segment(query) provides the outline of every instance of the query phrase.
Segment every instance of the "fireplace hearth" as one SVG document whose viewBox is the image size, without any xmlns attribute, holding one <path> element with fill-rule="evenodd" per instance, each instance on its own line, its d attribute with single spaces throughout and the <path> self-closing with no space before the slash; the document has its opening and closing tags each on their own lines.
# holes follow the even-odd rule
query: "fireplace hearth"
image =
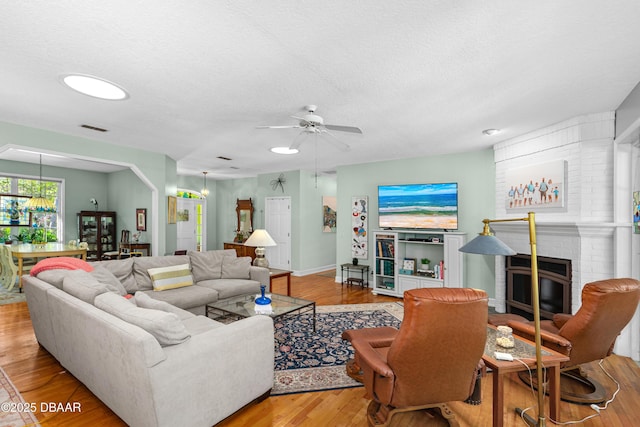
<svg viewBox="0 0 640 427">
<path fill-rule="evenodd" d="M 541 319 L 551 319 L 555 313 L 571 313 L 571 260 L 538 256 L 538 263 L 540 314 Z M 533 316 L 533 310 L 531 298 L 531 256 L 526 254 L 518 254 L 506 258 L 506 312 L 517 314 L 532 320 Z"/>
</svg>

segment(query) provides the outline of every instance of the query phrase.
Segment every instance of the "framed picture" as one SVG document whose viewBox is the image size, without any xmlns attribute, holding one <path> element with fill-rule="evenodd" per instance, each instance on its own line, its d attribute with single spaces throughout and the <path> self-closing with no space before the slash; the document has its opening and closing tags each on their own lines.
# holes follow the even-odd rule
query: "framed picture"
<svg viewBox="0 0 640 427">
<path fill-rule="evenodd" d="M 177 198 L 174 196 L 168 196 L 168 212 L 167 217 L 169 225 L 170 224 L 175 224 L 177 221 Z"/>
<path fill-rule="evenodd" d="M 189 211 L 188 209 L 184 209 L 177 212 L 177 221 L 180 222 L 188 222 L 189 220 Z"/>
<path fill-rule="evenodd" d="M 367 243 L 368 239 L 367 235 L 368 227 L 368 213 L 367 208 L 368 200 L 368 196 L 352 196 L 352 204 L 351 202 L 352 217 L 351 232 L 352 258 L 368 259 L 368 247 Z"/>
<path fill-rule="evenodd" d="M 507 170 L 505 174 L 505 188 L 504 193 L 506 210 L 528 210 L 556 209 L 557 212 L 566 210 L 565 195 L 567 191 L 567 161 L 558 160 L 545 163 Z"/>
<path fill-rule="evenodd" d="M 409 258 L 405 258 L 403 261 L 403 270 L 410 270 L 413 272 L 415 272 L 416 264 L 416 259 Z"/>
<path fill-rule="evenodd" d="M 30 198 L 30 196 L 25 196 L 5 194 L 6 195 L 0 195 L 0 226 L 31 226 L 31 213 L 26 209 L 25 204 Z"/>
<path fill-rule="evenodd" d="M 146 231 L 146 209 L 140 208 L 142 209 L 136 209 L 136 229 L 139 231 Z"/>
<path fill-rule="evenodd" d="M 633 229 L 635 234 L 640 234 L 640 191 L 634 191 L 633 194 Z"/>
<path fill-rule="evenodd" d="M 323 224 L 323 232 L 336 232 L 337 206 L 337 200 L 335 196 L 322 196 Z"/>
</svg>

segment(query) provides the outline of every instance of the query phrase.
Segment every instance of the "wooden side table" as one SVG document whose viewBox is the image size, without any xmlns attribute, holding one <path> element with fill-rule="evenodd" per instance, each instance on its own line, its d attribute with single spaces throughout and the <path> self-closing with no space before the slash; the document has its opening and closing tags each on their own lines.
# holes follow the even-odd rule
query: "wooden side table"
<svg viewBox="0 0 640 427">
<path fill-rule="evenodd" d="M 360 264 L 356 265 L 350 263 L 341 264 L 341 282 L 343 286 L 345 283 L 348 285 L 358 284 L 363 287 L 367 287 L 368 289 L 369 283 L 368 278 L 369 266 Z M 350 271 L 359 271 L 361 277 L 354 277 L 348 276 Z M 347 276 L 345 280 L 345 270 L 347 274 Z"/>
<path fill-rule="evenodd" d="M 292 272 L 288 270 L 284 270 L 272 268 L 269 268 L 270 278 L 270 286 L 271 292 L 273 292 L 271 286 L 273 282 L 273 278 L 274 279 L 282 277 L 286 277 L 287 281 L 287 296 L 291 296 L 291 279 L 290 277 Z"/>
</svg>

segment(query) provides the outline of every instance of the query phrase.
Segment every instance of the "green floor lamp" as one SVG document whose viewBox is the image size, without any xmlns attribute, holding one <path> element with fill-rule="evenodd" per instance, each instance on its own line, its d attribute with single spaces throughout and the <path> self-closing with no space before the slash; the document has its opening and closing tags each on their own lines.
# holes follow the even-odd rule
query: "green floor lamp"
<svg viewBox="0 0 640 427">
<path fill-rule="evenodd" d="M 535 216 L 534 212 L 529 212 L 527 217 L 523 218 L 503 219 L 492 220 L 486 219 L 483 220 L 484 226 L 483 231 L 474 239 L 459 249 L 461 252 L 478 254 L 511 256 L 516 254 L 516 252 L 494 236 L 490 229 L 489 223 L 524 221 L 528 222 L 531 253 L 531 296 L 533 308 L 535 332 L 536 366 L 536 370 L 538 385 L 537 393 L 538 401 L 538 417 L 537 422 L 531 417 L 526 414 L 522 414 L 521 408 L 515 410 L 522 415 L 528 425 L 543 427 L 546 425 L 546 419 L 544 413 L 544 389 L 541 385 L 543 384 L 543 375 L 540 324 L 539 289 L 537 253 L 536 248 L 536 239 Z"/>
</svg>

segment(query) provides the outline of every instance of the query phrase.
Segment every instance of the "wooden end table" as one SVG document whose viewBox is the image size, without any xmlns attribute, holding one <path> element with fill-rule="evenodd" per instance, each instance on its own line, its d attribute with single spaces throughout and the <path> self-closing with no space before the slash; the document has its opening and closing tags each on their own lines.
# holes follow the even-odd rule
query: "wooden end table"
<svg viewBox="0 0 640 427">
<path fill-rule="evenodd" d="M 482 358 L 486 365 L 492 370 L 493 392 L 493 427 L 500 427 L 504 426 L 504 376 L 509 373 L 523 371 L 527 369 L 525 365 L 534 370 L 536 364 L 535 343 L 515 335 L 515 348 L 507 349 L 497 346 L 495 342 L 497 329 L 492 325 L 487 325 L 487 340 Z M 542 347 L 542 363 L 547 370 L 549 402 L 549 416 L 559 422 L 560 412 L 560 363 L 568 361 L 569 357 L 547 348 Z M 512 361 L 496 360 L 494 356 L 495 351 L 511 354 L 515 358 L 520 359 L 524 364 L 516 360 Z"/>
<path fill-rule="evenodd" d="M 287 270 L 277 269 L 273 268 L 269 268 L 270 278 L 270 289 L 273 293 L 272 285 L 274 279 L 282 277 L 286 277 L 287 281 L 287 296 L 291 296 L 291 271 Z"/>
</svg>

